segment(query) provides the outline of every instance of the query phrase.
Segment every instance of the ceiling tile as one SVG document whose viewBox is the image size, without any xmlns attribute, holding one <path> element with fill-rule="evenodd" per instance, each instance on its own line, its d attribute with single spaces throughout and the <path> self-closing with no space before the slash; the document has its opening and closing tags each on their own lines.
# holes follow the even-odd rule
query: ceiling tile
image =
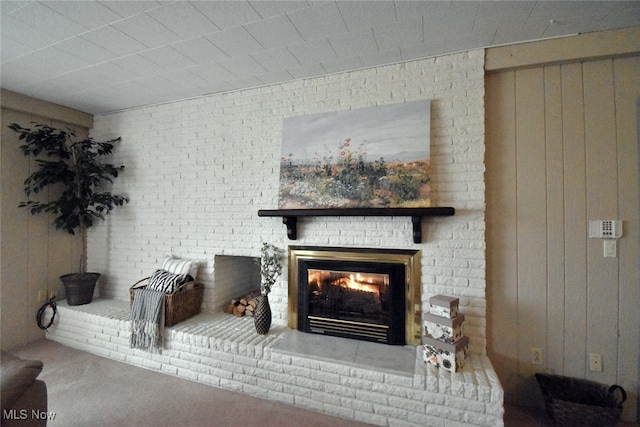
<svg viewBox="0 0 640 427">
<path fill-rule="evenodd" d="M 115 12 L 123 18 L 127 18 L 131 16 L 143 13 L 148 10 L 152 10 L 163 5 L 161 2 L 145 0 L 141 1 L 125 0 L 102 0 L 100 3 Z"/>
<path fill-rule="evenodd" d="M 123 56 L 138 52 L 146 49 L 145 45 L 125 34 L 113 27 L 109 26 L 106 26 L 81 35 L 82 37 L 110 51 Z"/>
<path fill-rule="evenodd" d="M 398 20 L 403 20 L 420 16 L 426 16 L 437 15 L 451 11 L 453 2 L 449 1 L 396 1 L 396 12 Z"/>
<path fill-rule="evenodd" d="M 44 60 L 43 57 L 36 53 L 29 53 L 13 60 L 7 63 L 2 64 L 2 82 L 4 86 L 4 81 L 6 77 L 15 74 L 19 74 L 22 72 L 29 73 L 34 76 L 38 76 L 37 80 L 44 79 L 55 73 L 55 70 L 50 69 L 48 65 Z"/>
<path fill-rule="evenodd" d="M 454 36 L 450 37 L 445 40 L 445 50 L 449 52 L 457 52 L 459 51 L 476 49 L 485 47 L 490 45 L 494 37 L 495 33 L 491 32 L 480 33 L 474 32 L 473 34 L 467 35 Z"/>
<path fill-rule="evenodd" d="M 20 42 L 34 49 L 38 49 L 47 46 L 52 43 L 52 36 L 42 29 L 35 28 L 16 19 L 10 15 L 4 15 L 1 19 L 0 32 L 2 40 L 9 38 Z"/>
<path fill-rule="evenodd" d="M 83 70 L 79 70 L 52 78 L 40 83 L 52 88 L 51 94 L 64 94 L 75 93 L 81 90 L 82 87 L 97 87 L 105 85 L 107 82 L 100 79 L 93 73 Z"/>
<path fill-rule="evenodd" d="M 285 15 L 282 15 L 270 18 L 244 26 L 250 34 L 257 40 L 259 40 L 261 44 L 266 50 L 298 44 L 304 41 L 302 37 L 290 21 Z"/>
<path fill-rule="evenodd" d="M 445 40 L 441 39 L 432 39 L 427 41 L 426 39 L 424 43 L 402 46 L 401 49 L 401 54 L 402 60 L 407 60 L 416 59 L 440 55 L 445 51 Z"/>
<path fill-rule="evenodd" d="M 254 59 L 248 55 L 233 58 L 218 62 L 221 66 L 228 70 L 237 77 L 245 77 L 263 73 L 267 71 Z"/>
<path fill-rule="evenodd" d="M 496 32 L 503 23 L 509 23 L 516 26 L 524 25 L 526 22 L 526 18 L 534 7 L 534 2 L 512 2 L 507 4 L 498 2 L 483 2 L 478 9 L 478 14 L 473 27 L 473 32 Z"/>
<path fill-rule="evenodd" d="M 146 46 L 151 48 L 160 46 L 174 42 L 179 40 L 179 37 L 173 32 L 147 14 L 139 14 L 113 24 L 112 26 Z"/>
<path fill-rule="evenodd" d="M 372 54 L 378 52 L 378 48 L 376 42 L 372 28 L 365 31 L 361 32 L 355 34 L 351 33 L 334 36 L 328 39 L 331 45 L 339 58 L 347 58 L 367 54 Z"/>
<path fill-rule="evenodd" d="M 144 52 L 140 52 L 139 55 L 151 61 L 166 70 L 185 68 L 191 66 L 196 65 L 195 63 L 169 46 L 164 46 L 149 50 Z"/>
<path fill-rule="evenodd" d="M 338 58 L 330 43 L 325 39 L 321 40 L 316 40 L 288 47 L 291 52 L 302 65 L 308 65 L 320 62 L 332 61 Z"/>
<path fill-rule="evenodd" d="M 82 37 L 74 37 L 56 44 L 55 47 L 71 55 L 84 59 L 90 64 L 96 64 L 110 60 L 116 57 L 116 54 Z"/>
<path fill-rule="evenodd" d="M 276 1 L 270 0 L 268 1 L 260 0 L 250 1 L 252 6 L 263 19 L 287 13 L 296 10 L 307 8 L 310 6 L 306 2 L 301 0 L 295 1 L 288 0 L 282 1 Z"/>
<path fill-rule="evenodd" d="M 277 71 L 260 74 L 256 76 L 262 84 L 269 84 L 280 83 L 284 82 L 289 81 L 294 77 L 287 72 L 283 70 L 277 70 Z"/>
<path fill-rule="evenodd" d="M 254 76 L 248 76 L 244 77 L 240 77 L 229 81 L 228 83 L 236 89 L 243 89 L 261 86 L 262 82 L 258 78 Z"/>
<path fill-rule="evenodd" d="M 93 1 L 47 1 L 43 3 L 49 8 L 83 26 L 89 29 L 93 29 L 105 25 L 107 25 L 115 20 L 121 19 L 121 16 L 99 2 Z"/>
<path fill-rule="evenodd" d="M 342 19 L 342 17 L 335 3 L 327 3 L 311 8 L 299 9 L 293 12 L 289 12 L 287 15 L 303 38 L 308 41 L 327 37 L 333 35 L 345 33 L 347 29 Z"/>
<path fill-rule="evenodd" d="M 619 7 L 609 13 L 606 18 L 601 21 L 602 26 L 598 29 L 607 28 L 622 28 L 640 26 L 640 1 L 623 2 Z"/>
<path fill-rule="evenodd" d="M 165 71 L 163 67 L 138 54 L 128 55 L 128 56 L 112 60 L 111 63 L 122 68 L 127 72 L 137 76 L 144 76 L 154 74 L 158 74 Z"/>
<path fill-rule="evenodd" d="M 55 47 L 48 47 L 38 51 L 37 54 L 40 58 L 40 60 L 46 64 L 48 70 L 57 70 L 60 74 L 70 72 L 76 69 L 86 67 L 91 65 L 88 61 L 72 55 Z"/>
<path fill-rule="evenodd" d="M 457 37 L 472 34 L 478 13 L 479 8 L 478 4 L 467 7 L 459 7 L 452 11 L 437 15 L 423 16 L 423 22 L 424 40 L 431 38 L 442 38 Z"/>
<path fill-rule="evenodd" d="M 199 85 L 206 84 L 206 80 L 186 69 L 181 69 L 179 70 L 172 70 L 168 72 L 162 73 L 161 72 L 160 76 L 172 82 L 176 85 L 182 88 L 193 87 L 199 87 Z"/>
<path fill-rule="evenodd" d="M 198 76 L 211 83 L 216 83 L 234 78 L 234 74 L 221 66 L 217 63 L 213 63 L 199 65 L 194 67 L 190 67 L 189 71 Z"/>
<path fill-rule="evenodd" d="M 24 55 L 25 53 L 30 51 L 30 48 L 26 45 L 22 43 L 7 37 L 3 37 L 1 40 L 1 46 L 0 53 L 2 60 L 3 64 Z"/>
<path fill-rule="evenodd" d="M 230 57 L 248 54 L 264 50 L 264 47 L 250 34 L 242 27 L 238 27 L 231 29 L 222 31 L 204 36 L 223 52 Z"/>
<path fill-rule="evenodd" d="M 317 64 L 309 65 L 292 68 L 285 70 L 292 75 L 296 79 L 313 77 L 320 76 L 326 74 L 326 71 L 320 63 Z"/>
<path fill-rule="evenodd" d="M 1 15 L 5 15 L 27 4 L 28 3 L 24 1 L 20 1 L 4 0 L 0 2 L 0 13 Z"/>
<path fill-rule="evenodd" d="M 329 73 L 333 73 L 340 72 L 362 68 L 362 64 L 359 57 L 355 57 L 351 58 L 329 61 L 322 61 L 323 68 Z"/>
<path fill-rule="evenodd" d="M 380 65 L 384 65 L 398 62 L 402 60 L 401 53 L 399 48 L 366 55 L 359 56 L 363 67 L 368 67 Z"/>
<path fill-rule="evenodd" d="M 222 81 L 211 81 L 207 84 L 202 86 L 203 94 L 208 94 L 221 93 L 233 90 L 235 88 L 231 84 L 226 81 L 220 80 Z"/>
<path fill-rule="evenodd" d="M 104 62 L 87 68 L 86 71 L 96 78 L 96 83 L 105 82 L 102 84 L 109 84 L 125 80 L 131 80 L 139 77 L 139 74 L 133 70 L 123 67 L 116 63 L 110 62 Z"/>
<path fill-rule="evenodd" d="M 20 91 L 20 87 L 31 84 L 34 82 L 47 78 L 47 76 L 40 73 L 35 73 L 31 70 L 28 70 L 18 65 L 13 65 L 9 64 L 2 67 L 0 74 L 2 74 L 2 88 L 3 88 L 15 91 Z"/>
<path fill-rule="evenodd" d="M 31 27 L 36 28 L 41 32 L 50 35 L 50 42 L 56 42 L 76 35 L 76 34 L 87 30 L 87 27 L 73 21 L 45 6 L 46 3 L 32 2 L 29 4 L 10 13 L 12 17 L 27 24 Z"/>
<path fill-rule="evenodd" d="M 170 93 L 176 90 L 175 85 L 170 81 L 160 75 L 151 75 L 139 80 L 140 83 L 145 85 L 145 86 L 154 88 L 155 91 L 160 94 L 165 94 Z M 175 92 L 176 94 L 179 92 Z"/>
<path fill-rule="evenodd" d="M 220 30 L 220 28 L 213 23 L 191 4 L 185 1 L 174 2 L 168 4 L 150 11 L 146 13 L 182 38 L 194 37 Z"/>
<path fill-rule="evenodd" d="M 279 69 L 300 66 L 300 63 L 287 48 L 280 48 L 259 52 L 251 54 L 251 55 L 262 67 L 271 72 Z"/>
<path fill-rule="evenodd" d="M 226 59 L 230 57 L 212 43 L 206 37 L 199 37 L 175 43 L 170 45 L 171 47 L 196 63 L 203 63 Z"/>
<path fill-rule="evenodd" d="M 359 32 L 375 26 L 378 26 L 394 22 L 396 18 L 395 6 L 393 1 L 346 1 L 337 3 L 343 17 L 343 19 L 349 31 L 354 31 Z"/>
<path fill-rule="evenodd" d="M 235 27 L 259 20 L 260 17 L 253 7 L 246 1 L 195 1 L 191 3 L 208 18 L 212 22 L 221 29 L 226 29 Z"/>
<path fill-rule="evenodd" d="M 423 30 L 422 17 L 418 17 L 402 21 L 374 27 L 373 30 L 378 49 L 382 51 L 406 44 L 415 44 L 422 43 L 423 39 Z"/>
</svg>

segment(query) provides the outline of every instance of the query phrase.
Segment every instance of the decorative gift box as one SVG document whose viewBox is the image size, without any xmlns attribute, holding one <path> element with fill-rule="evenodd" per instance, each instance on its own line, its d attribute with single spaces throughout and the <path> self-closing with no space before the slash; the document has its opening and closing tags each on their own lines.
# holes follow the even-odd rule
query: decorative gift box
<svg viewBox="0 0 640 427">
<path fill-rule="evenodd" d="M 458 311 L 459 299 L 454 297 L 443 295 L 436 295 L 429 298 L 430 309 L 430 313 L 435 315 L 449 318 L 453 318 L 458 315 Z"/>
<path fill-rule="evenodd" d="M 424 313 L 424 336 L 450 343 L 456 342 L 464 336 L 463 325 L 465 317 L 463 313 L 453 318 L 448 318 L 434 315 L 429 313 Z"/>
<path fill-rule="evenodd" d="M 469 337 L 464 337 L 454 344 L 450 344 L 426 337 L 423 337 L 423 358 L 426 363 L 431 364 L 437 367 L 441 367 L 451 372 L 455 372 L 459 370 L 463 367 L 467 357 L 468 345 Z"/>
</svg>

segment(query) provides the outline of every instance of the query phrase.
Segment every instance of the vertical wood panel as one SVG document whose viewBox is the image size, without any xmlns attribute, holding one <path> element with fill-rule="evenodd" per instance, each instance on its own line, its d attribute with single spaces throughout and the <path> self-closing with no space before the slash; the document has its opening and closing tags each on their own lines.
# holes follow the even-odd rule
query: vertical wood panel
<svg viewBox="0 0 640 427">
<path fill-rule="evenodd" d="M 565 306 L 564 315 L 565 319 L 564 342 L 565 353 L 563 371 L 565 375 L 581 378 L 585 376 L 586 326 L 586 244 L 587 220 L 585 211 L 586 201 L 586 177 L 582 77 L 582 68 L 580 64 L 561 66 L 563 110 L 564 173 L 565 227 Z"/>
<path fill-rule="evenodd" d="M 585 123 L 585 135 L 587 167 L 587 215 L 589 219 L 618 219 L 617 186 L 617 149 L 615 129 L 615 110 L 613 92 L 613 61 L 586 62 L 583 66 L 584 86 Z M 603 258 L 603 239 L 589 239 L 588 249 L 587 314 L 587 352 L 603 354 L 603 365 L 612 368 L 617 361 L 617 339 L 618 327 L 617 323 L 618 303 L 618 258 Z M 606 383 L 615 383 L 615 369 L 605 369 L 601 372 L 591 372 L 587 369 L 587 378 Z"/>
<path fill-rule="evenodd" d="M 516 343 L 518 338 L 516 325 L 517 315 L 517 268 L 516 214 L 515 129 L 515 72 L 507 72 L 488 76 L 487 81 L 486 118 L 486 146 L 487 172 L 486 176 L 487 230 L 487 300 L 495 303 L 488 305 L 488 349 L 488 353 L 508 395 L 512 385 L 506 380 L 513 377 L 509 374 L 518 371 L 518 355 Z"/>
<path fill-rule="evenodd" d="M 545 85 L 544 89 L 545 105 L 546 174 L 546 185 L 547 227 L 546 233 L 547 245 L 547 323 L 546 368 L 552 372 L 561 372 L 563 367 L 564 353 L 564 333 L 565 329 L 564 318 L 565 291 L 564 280 L 565 251 L 564 240 L 564 187 L 563 183 L 564 167 L 562 124 L 561 74 L 559 65 L 544 68 Z"/>
<path fill-rule="evenodd" d="M 542 370 L 568 376 L 624 385 L 629 395 L 623 415 L 624 420 L 637 420 L 640 346 L 638 304 L 640 296 L 640 177 L 638 128 L 640 117 L 640 57 L 547 67 L 533 70 L 509 72 L 487 77 L 487 202 L 488 294 L 490 330 L 488 349 L 504 387 L 506 402 L 532 405 L 532 372 Z M 588 219 L 618 219 L 624 220 L 625 235 L 618 241 L 618 258 L 603 258 L 603 239 L 588 239 Z M 545 337 L 547 359 L 544 367 L 530 365 L 529 348 Z M 588 352 L 603 354 L 603 373 L 593 373 L 588 370 Z M 511 354 L 508 347 L 516 336 L 518 365 L 505 363 Z M 508 325 L 515 311 L 517 326 Z M 510 108 L 516 108 L 516 117 L 508 113 Z M 515 237 L 517 255 L 512 254 Z M 513 290 L 513 279 L 517 287 L 517 295 Z"/>
<path fill-rule="evenodd" d="M 530 347 L 539 347 L 546 351 L 546 272 L 546 207 L 545 202 L 546 194 L 544 123 L 544 77 L 542 69 L 516 71 L 516 178 L 517 182 L 516 207 L 517 214 L 518 288 L 518 344 L 520 359 L 520 372 L 534 372 L 534 367 L 530 362 Z"/>
<path fill-rule="evenodd" d="M 24 331 L 24 325 L 30 323 L 28 299 L 29 289 L 26 273 L 28 269 L 29 249 L 28 216 L 17 206 L 23 196 L 22 185 L 24 178 L 17 172 L 29 170 L 29 159 L 22 155 L 14 146 L 17 142 L 16 134 L 6 127 L 2 125 L 0 146 L 2 162 L 2 179 L 0 180 L 2 196 L 2 210 L 1 221 L 2 233 L 2 266 L 0 279 L 2 303 L 0 326 L 1 325 L 2 350 L 27 344 L 27 337 L 9 333 L 6 331 Z M 13 112 L 2 109 L 2 124 L 16 122 L 18 116 Z"/>
<path fill-rule="evenodd" d="M 2 108 L 2 249 L 2 268 L 1 293 L 5 298 L 2 303 L 2 349 L 9 349 L 25 345 L 43 337 L 43 331 L 38 328 L 35 319 L 35 314 L 43 302 L 38 300 L 39 292 L 51 290 L 59 287 L 59 275 L 77 270 L 76 256 L 79 237 L 71 237 L 64 232 L 58 230 L 51 224 L 53 216 L 44 214 L 34 216 L 24 209 L 18 208 L 19 202 L 28 199 L 23 192 L 23 182 L 34 169 L 35 161 L 31 158 L 23 155 L 19 148 L 20 143 L 16 133 L 6 127 L 15 122 L 27 127 L 32 122 L 64 127 L 70 125 L 34 115 Z M 44 200 L 47 196 L 46 192 L 30 197 L 34 200 Z M 57 273 L 52 278 L 52 271 Z"/>
<path fill-rule="evenodd" d="M 640 179 L 638 172 L 639 165 L 638 146 L 640 142 L 638 131 L 640 124 L 640 57 L 615 60 L 614 64 L 616 121 L 618 148 L 618 195 L 619 215 L 624 221 L 624 236 L 618 242 L 620 268 L 619 273 L 619 310 L 618 315 L 619 327 L 617 375 L 615 383 L 624 386 L 630 398 L 625 405 L 625 414 L 628 419 L 638 419 L 638 406 L 633 404 L 638 401 L 640 342 L 640 316 L 638 312 L 638 303 L 640 299 L 640 273 L 639 269 L 640 245 L 640 193 L 639 189 Z"/>
</svg>

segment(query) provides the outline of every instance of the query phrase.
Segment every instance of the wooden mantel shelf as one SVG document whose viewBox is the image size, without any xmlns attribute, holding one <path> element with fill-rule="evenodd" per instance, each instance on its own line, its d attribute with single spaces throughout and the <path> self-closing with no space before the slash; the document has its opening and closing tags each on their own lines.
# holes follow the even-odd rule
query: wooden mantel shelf
<svg viewBox="0 0 640 427">
<path fill-rule="evenodd" d="M 429 207 L 425 208 L 361 208 L 329 209 L 293 209 L 259 210 L 257 216 L 264 217 L 282 217 L 284 223 L 287 228 L 287 235 L 290 240 L 297 240 L 297 221 L 298 217 L 304 217 L 313 216 L 317 217 L 336 216 L 408 216 L 412 218 L 413 228 L 413 243 L 422 243 L 422 218 L 430 216 L 452 216 L 456 213 L 454 207 Z"/>
</svg>

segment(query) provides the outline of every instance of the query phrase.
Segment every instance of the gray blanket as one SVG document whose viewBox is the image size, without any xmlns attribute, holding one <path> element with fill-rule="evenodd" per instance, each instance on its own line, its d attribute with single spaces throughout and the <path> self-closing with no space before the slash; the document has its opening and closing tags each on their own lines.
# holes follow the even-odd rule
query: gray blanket
<svg viewBox="0 0 640 427">
<path fill-rule="evenodd" d="M 165 293 L 146 289 L 136 289 L 134 292 L 134 298 L 130 314 L 131 330 L 130 347 L 160 353 L 163 346 L 165 316 L 164 309 L 164 301 Z"/>
</svg>

